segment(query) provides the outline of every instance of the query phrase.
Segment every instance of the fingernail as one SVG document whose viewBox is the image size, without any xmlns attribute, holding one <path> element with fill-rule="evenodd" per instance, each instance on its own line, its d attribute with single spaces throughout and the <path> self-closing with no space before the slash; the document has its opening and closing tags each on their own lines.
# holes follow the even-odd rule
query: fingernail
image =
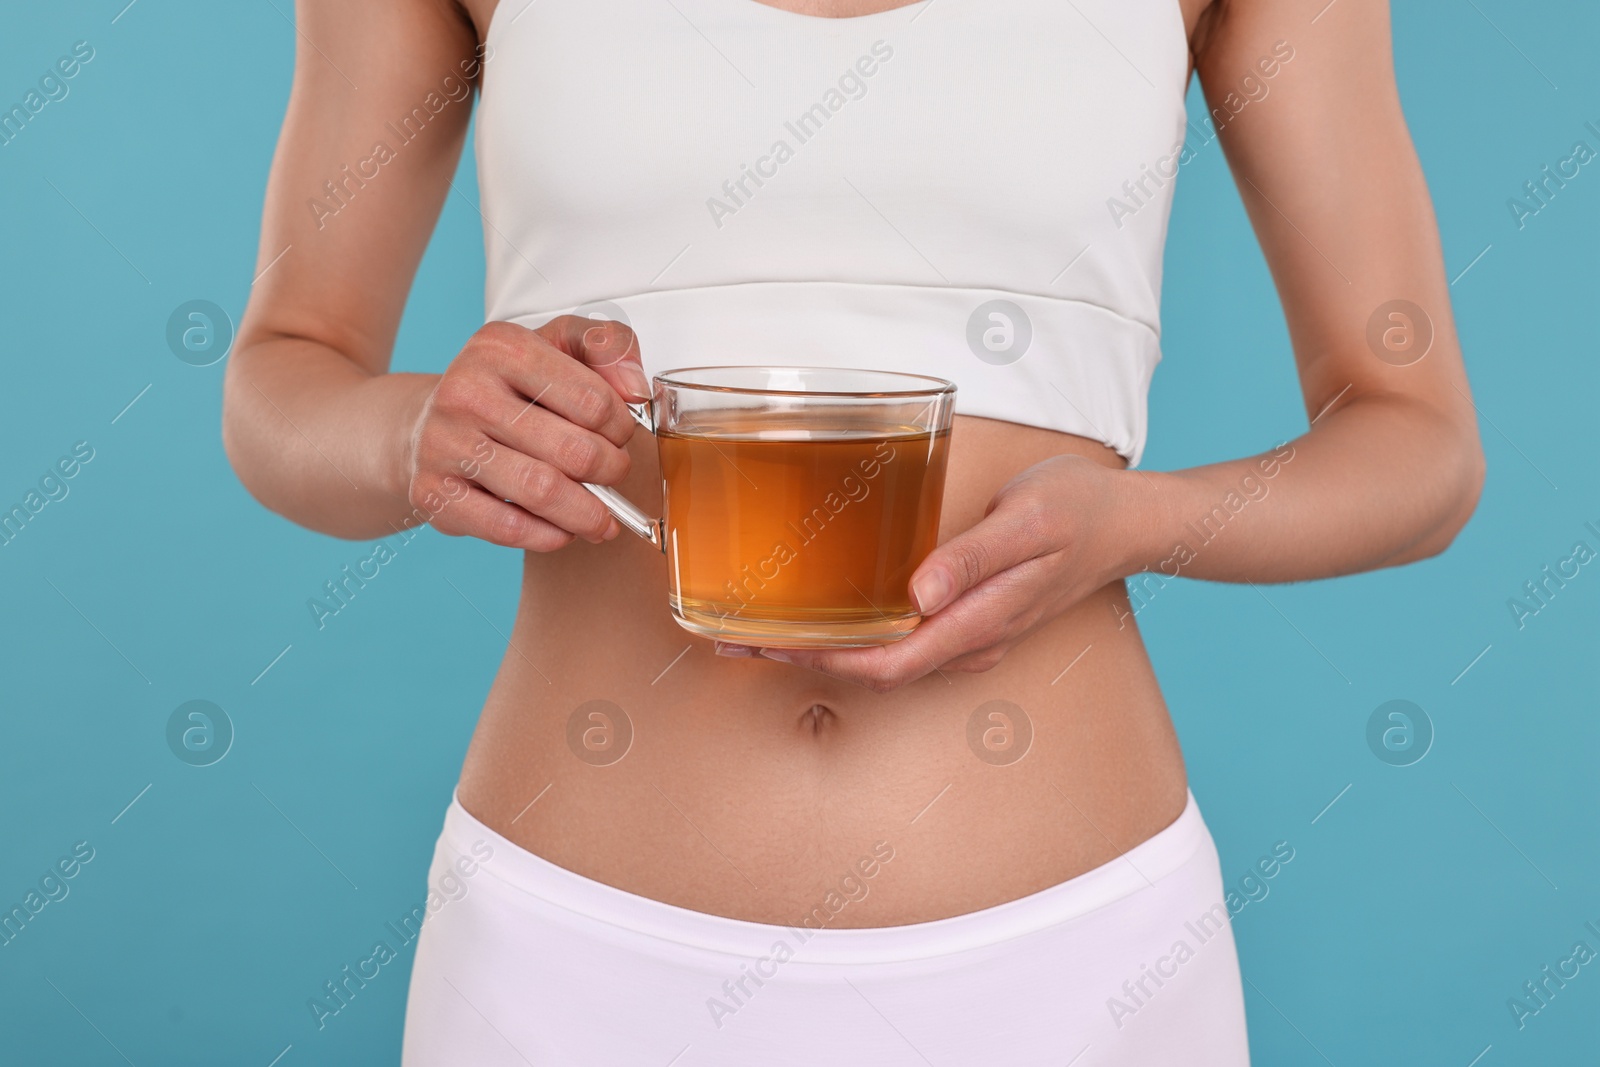
<svg viewBox="0 0 1600 1067">
<path fill-rule="evenodd" d="M 714 642 L 714 654 L 721 656 L 734 657 L 750 657 L 755 651 L 749 646 L 720 642 Z"/>
<path fill-rule="evenodd" d="M 912 592 L 920 614 L 927 615 L 931 614 L 943 606 L 951 591 L 950 583 L 942 570 L 934 570 L 920 576 L 912 582 Z"/>
<path fill-rule="evenodd" d="M 651 392 L 649 382 L 640 365 L 631 361 L 624 361 L 618 369 L 626 388 L 635 399 L 642 400 L 648 398 Z"/>
<path fill-rule="evenodd" d="M 776 661 L 786 663 L 792 663 L 791 657 L 786 653 L 780 650 L 765 648 L 757 650 L 757 654 L 763 658 L 767 658 Z"/>
</svg>

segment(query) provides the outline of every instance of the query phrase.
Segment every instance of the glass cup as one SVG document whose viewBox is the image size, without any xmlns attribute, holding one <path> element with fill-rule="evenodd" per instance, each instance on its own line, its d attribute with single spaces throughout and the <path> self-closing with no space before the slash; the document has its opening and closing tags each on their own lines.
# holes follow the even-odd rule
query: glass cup
<svg viewBox="0 0 1600 1067">
<path fill-rule="evenodd" d="M 651 517 L 610 487 L 584 483 L 621 523 L 668 555 L 669 608 L 684 629 L 716 640 L 763 647 L 843 647 L 882 644 L 903 638 L 921 619 L 908 587 L 911 575 L 937 542 L 956 386 L 928 376 L 859 369 L 759 366 L 678 368 L 653 377 L 651 399 L 628 407 L 638 422 L 656 436 L 663 487 L 663 516 Z"/>
</svg>

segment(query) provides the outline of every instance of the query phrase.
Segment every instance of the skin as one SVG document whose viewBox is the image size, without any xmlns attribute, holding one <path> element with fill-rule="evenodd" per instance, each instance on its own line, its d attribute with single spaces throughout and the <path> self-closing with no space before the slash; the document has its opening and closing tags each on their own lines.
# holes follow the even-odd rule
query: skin
<svg viewBox="0 0 1600 1067">
<path fill-rule="evenodd" d="M 1283 39 L 1297 50 L 1264 104 L 1247 106 L 1219 135 L 1284 305 L 1310 429 L 1261 455 L 1174 472 L 1132 471 L 1102 444 L 1033 427 L 957 416 L 939 545 L 914 575 L 913 589 L 927 617 L 909 638 L 887 647 L 820 652 L 713 647 L 677 629 L 663 608 L 664 557 L 620 529 L 578 479 L 616 485 L 648 511 L 661 505 L 654 442 L 631 422 L 621 399 L 643 396 L 637 337 L 623 325 L 561 318 L 537 331 L 491 322 L 469 339 L 443 375 L 389 373 L 390 351 L 409 287 L 459 158 L 470 110 L 454 103 L 331 225 L 319 230 L 303 205 L 341 165 L 368 154 L 373 132 L 474 55 L 495 0 L 301 0 L 295 85 L 268 187 L 257 281 L 227 375 L 223 438 L 240 479 L 263 504 L 305 526 L 344 538 L 377 538 L 418 522 L 526 551 L 522 605 L 463 768 L 459 796 L 466 809 L 519 844 L 575 872 L 664 902 L 754 921 L 795 923 L 883 840 L 895 853 L 831 926 L 888 925 L 946 917 L 1018 898 L 1102 864 L 1171 823 L 1186 800 L 1183 761 L 1121 580 L 1141 572 L 1237 582 L 1291 582 L 1399 565 L 1442 552 L 1469 518 L 1483 481 L 1483 460 L 1453 324 L 1433 211 L 1394 89 L 1386 4 L 1346 0 L 1310 23 L 1320 5 L 1267 0 L 1183 0 L 1193 63 L 1213 108 Z M 634 733 L 626 758 L 601 769 L 575 759 L 565 743 L 568 716 L 595 697 L 626 708 Z M 1426 358 L 1403 368 L 1378 360 L 1365 341 L 1373 309 L 1398 297 L 1422 306 L 1435 330 Z M 1003 768 L 976 760 L 965 736 L 974 709 L 995 699 L 1025 708 L 1035 734 L 1025 759 Z M 1271 486 L 1191 558 L 1174 557 L 1187 529 L 1251 483 Z M 854 17 L 899 5 L 857 0 L 798 0 L 777 7 L 820 18 Z"/>
</svg>

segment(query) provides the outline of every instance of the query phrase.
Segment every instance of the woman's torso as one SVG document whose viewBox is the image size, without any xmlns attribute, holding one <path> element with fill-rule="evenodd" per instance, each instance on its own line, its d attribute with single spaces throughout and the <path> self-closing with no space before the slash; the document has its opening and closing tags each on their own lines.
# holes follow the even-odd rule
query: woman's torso
<svg viewBox="0 0 1600 1067">
<path fill-rule="evenodd" d="M 895 925 L 960 914 L 1026 895 L 1102 864 L 1168 825 L 1184 807 L 1186 783 L 1180 750 L 1120 581 L 1036 630 L 987 673 L 936 672 L 886 695 L 776 662 L 718 657 L 673 622 L 666 608 L 666 560 L 654 547 L 625 535 L 614 542 L 526 556 L 521 601 L 509 649 L 482 713 L 462 773 L 459 795 L 465 808 L 506 837 L 578 874 L 670 904 L 753 921 L 794 924 L 826 900 L 833 926 Z M 1121 468 L 1124 456 L 1090 438 L 1011 422 L 957 415 L 939 540 L 976 524 L 995 491 L 1015 474 L 1050 456 L 1069 452 Z M 621 488 L 648 511 L 661 505 L 654 441 L 642 431 L 630 442 L 633 470 Z M 489 27 L 495 0 L 466 3 L 481 31 Z M 863 882 L 859 863 L 893 853 Z M 832 13 L 876 9 L 860 0 L 855 8 L 821 4 Z M 1187 28 L 1202 5 L 1184 4 Z M 603 77 L 606 56 L 593 56 L 596 77 Z M 722 5 L 755 0 L 699 0 Z"/>
</svg>

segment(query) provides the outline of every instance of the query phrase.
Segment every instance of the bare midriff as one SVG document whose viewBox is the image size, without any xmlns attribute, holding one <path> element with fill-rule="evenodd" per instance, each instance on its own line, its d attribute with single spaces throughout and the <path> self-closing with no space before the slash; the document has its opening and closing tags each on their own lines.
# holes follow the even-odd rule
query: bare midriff
<svg viewBox="0 0 1600 1067">
<path fill-rule="evenodd" d="M 520 846 L 579 875 L 678 907 L 756 922 L 792 925 L 839 896 L 842 878 L 866 889 L 826 912 L 833 927 L 892 926 L 958 915 L 1026 896 L 1102 865 L 1171 824 L 1186 804 L 1186 778 L 1180 750 L 1121 582 L 1114 582 L 1032 634 L 987 673 L 940 670 L 885 695 L 777 661 L 714 656 L 711 643 L 680 628 L 668 612 L 666 558 L 651 545 L 626 533 L 605 545 L 578 541 L 554 553 L 527 554 L 519 609 L 508 651 L 481 715 L 463 769 L 458 798 L 470 813 Z M 939 541 L 977 524 L 997 489 L 1020 471 L 1053 455 L 1075 453 L 1118 468 L 1124 461 L 1098 442 L 1037 428 L 971 417 L 956 417 Z M 625 714 L 632 736 L 624 755 L 581 758 L 568 739 L 572 714 L 590 701 L 607 701 Z M 1026 748 L 969 741 L 973 713 L 996 700 L 1020 708 L 1033 734 Z M 641 430 L 630 443 L 633 469 L 620 488 L 647 510 L 659 513 L 661 492 L 654 440 Z"/>
</svg>

